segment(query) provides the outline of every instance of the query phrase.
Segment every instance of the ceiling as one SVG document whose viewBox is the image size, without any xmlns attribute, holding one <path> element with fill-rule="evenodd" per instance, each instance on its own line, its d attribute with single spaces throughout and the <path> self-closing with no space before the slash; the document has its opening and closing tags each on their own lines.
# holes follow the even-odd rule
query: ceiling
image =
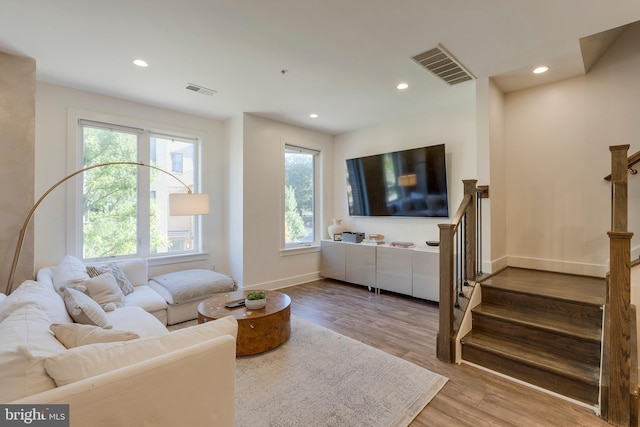
<svg viewBox="0 0 640 427">
<path fill-rule="evenodd" d="M 36 59 L 38 80 L 221 120 L 245 112 L 335 135 L 408 115 L 424 114 L 469 92 L 473 81 L 450 86 L 411 60 L 412 57 L 441 44 L 477 79 L 492 77 L 503 90 L 512 91 L 585 73 L 579 39 L 640 20 L 640 0 L 393 0 L 109 0 L 0 0 L 0 50 Z M 184 89 L 190 83 L 217 91 L 212 97 Z M 530 70 L 543 63 L 551 68 L 546 74 L 533 75 Z M 148 68 L 138 68 L 131 63 L 138 57 L 149 62 Z M 407 81 L 409 88 L 400 92 L 395 85 Z M 319 118 L 311 119 L 309 113 L 317 113 Z"/>
</svg>

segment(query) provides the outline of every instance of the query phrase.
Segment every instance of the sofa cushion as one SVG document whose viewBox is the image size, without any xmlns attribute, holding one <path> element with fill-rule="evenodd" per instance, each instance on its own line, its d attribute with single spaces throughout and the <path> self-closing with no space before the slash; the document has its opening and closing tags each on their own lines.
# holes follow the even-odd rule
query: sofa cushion
<svg viewBox="0 0 640 427">
<path fill-rule="evenodd" d="M 48 358 L 45 362 L 45 368 L 56 384 L 60 386 L 98 375 L 112 370 L 127 366 L 183 348 L 199 343 L 205 340 L 224 335 L 232 335 L 235 339 L 237 332 L 237 320 L 231 316 L 175 331 L 164 335 L 123 342 L 93 344 L 74 348 Z"/>
<path fill-rule="evenodd" d="M 30 305 L 36 305 L 46 312 L 52 322 L 61 323 L 69 323 L 73 321 L 67 312 L 64 302 L 60 295 L 56 292 L 51 284 L 44 284 L 31 280 L 27 280 L 12 292 L 0 305 L 0 322 L 7 318 L 10 314 L 22 307 Z"/>
<path fill-rule="evenodd" d="M 75 289 L 66 286 L 63 291 L 64 293 L 64 300 L 67 310 L 73 319 L 78 323 L 95 325 L 107 329 L 111 328 L 104 311 L 98 304 L 87 295 Z"/>
<path fill-rule="evenodd" d="M 162 322 L 157 317 L 138 306 L 125 306 L 114 311 L 106 313 L 107 318 L 113 329 L 124 330 L 137 334 L 143 338 L 170 333 Z"/>
<path fill-rule="evenodd" d="M 59 264 L 56 269 L 53 278 L 53 285 L 57 292 L 58 292 L 62 295 L 64 287 L 76 285 L 90 278 L 83 263 L 78 259 L 70 255 L 66 255 Z"/>
<path fill-rule="evenodd" d="M 119 287 L 115 278 L 110 272 L 107 272 L 81 282 L 86 287 L 88 295 L 101 306 L 104 311 L 112 311 L 116 308 L 124 306 L 125 300 L 125 296 L 120 287 Z"/>
<path fill-rule="evenodd" d="M 6 299 L 6 295 L 1 293 L 0 294 L 0 304 Z"/>
<path fill-rule="evenodd" d="M 86 325 L 77 323 L 59 324 L 50 324 L 50 329 L 54 334 L 56 339 L 67 348 L 71 348 L 89 344 L 110 342 L 125 341 L 140 338 L 140 336 L 131 332 L 119 330 L 106 330 L 100 327 L 92 325 Z"/>
<path fill-rule="evenodd" d="M 66 351 L 65 347 L 57 340 L 49 329 L 50 321 L 45 311 L 36 305 L 27 305 L 19 308 L 11 313 L 0 325 L 0 402 L 7 402 L 54 388 L 55 384 L 47 374 L 44 368 L 44 359 L 49 356 Z"/>
<path fill-rule="evenodd" d="M 122 269 L 116 262 L 112 262 L 105 265 L 91 265 L 86 267 L 87 272 L 91 278 L 101 275 L 105 273 L 111 273 L 115 279 L 122 292 L 126 296 L 134 291 L 133 287 L 131 283 Z"/>
<path fill-rule="evenodd" d="M 125 297 L 125 305 L 129 306 L 133 305 L 141 307 L 151 313 L 161 310 L 166 310 L 167 306 L 167 303 L 164 298 L 147 285 L 134 286 L 134 292 Z"/>
</svg>

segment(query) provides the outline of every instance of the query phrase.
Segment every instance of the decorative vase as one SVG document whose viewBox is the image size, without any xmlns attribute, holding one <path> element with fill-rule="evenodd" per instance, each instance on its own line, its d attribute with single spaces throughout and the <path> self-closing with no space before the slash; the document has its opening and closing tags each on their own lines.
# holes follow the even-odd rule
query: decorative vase
<svg viewBox="0 0 640 427">
<path fill-rule="evenodd" d="M 341 234 L 344 230 L 345 232 L 345 227 L 342 223 L 342 219 L 332 219 L 332 224 L 328 226 L 328 231 L 329 237 L 331 240 L 335 240 L 335 235 L 337 234 Z"/>
<path fill-rule="evenodd" d="M 266 305 L 267 298 L 253 300 L 245 299 L 245 307 L 250 310 L 256 310 L 264 308 Z"/>
</svg>

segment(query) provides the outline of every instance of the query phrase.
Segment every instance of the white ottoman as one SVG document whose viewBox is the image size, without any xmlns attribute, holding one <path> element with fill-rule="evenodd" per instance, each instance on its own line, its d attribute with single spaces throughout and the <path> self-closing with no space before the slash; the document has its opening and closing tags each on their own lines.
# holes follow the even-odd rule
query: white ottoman
<svg viewBox="0 0 640 427">
<path fill-rule="evenodd" d="M 167 311 L 167 324 L 172 325 L 197 318 L 197 306 L 203 300 L 217 293 L 230 292 L 237 290 L 237 282 L 229 276 L 206 269 L 189 269 L 165 274 L 153 277 L 149 281 L 149 286 L 164 298 L 168 304 Z"/>
</svg>

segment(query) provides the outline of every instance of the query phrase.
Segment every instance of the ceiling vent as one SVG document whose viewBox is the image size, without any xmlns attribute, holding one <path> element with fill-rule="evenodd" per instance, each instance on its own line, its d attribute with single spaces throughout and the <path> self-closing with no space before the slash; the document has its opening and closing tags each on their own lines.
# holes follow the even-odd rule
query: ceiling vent
<svg viewBox="0 0 640 427">
<path fill-rule="evenodd" d="M 441 45 L 434 48 L 413 57 L 413 60 L 449 84 L 453 85 L 474 79 L 476 78 Z"/>
<path fill-rule="evenodd" d="M 189 83 L 185 88 L 185 89 L 199 93 L 205 95 L 210 96 L 214 95 L 218 91 L 193 84 Z"/>
</svg>

